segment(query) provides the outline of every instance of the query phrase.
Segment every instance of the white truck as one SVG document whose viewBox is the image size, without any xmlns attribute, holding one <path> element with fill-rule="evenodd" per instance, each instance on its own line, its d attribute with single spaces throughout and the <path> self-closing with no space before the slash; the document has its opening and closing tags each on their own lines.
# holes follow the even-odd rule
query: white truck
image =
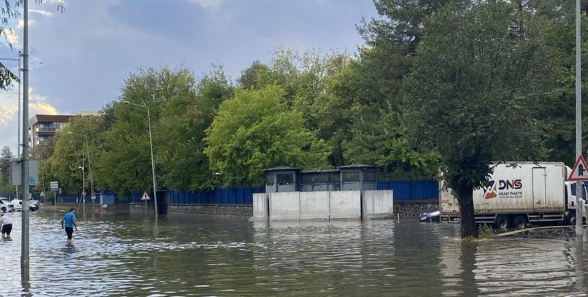
<svg viewBox="0 0 588 297">
<path fill-rule="evenodd" d="M 527 223 L 542 224 L 551 224 L 560 223 L 575 224 L 576 216 L 576 183 L 566 180 L 572 170 L 563 163 L 555 162 L 541 162 L 537 164 L 533 162 L 509 162 L 505 164 L 500 164 L 496 166 L 489 180 L 482 188 L 474 189 L 473 196 L 475 219 L 477 224 L 492 224 L 498 228 L 504 229 L 512 227 L 517 228 L 524 228 Z M 456 222 L 460 220 L 459 206 L 449 187 L 445 189 L 441 175 L 439 199 L 440 217 L 440 222 Z M 582 218 L 586 218 L 586 206 L 585 200 L 581 199 Z"/>
</svg>

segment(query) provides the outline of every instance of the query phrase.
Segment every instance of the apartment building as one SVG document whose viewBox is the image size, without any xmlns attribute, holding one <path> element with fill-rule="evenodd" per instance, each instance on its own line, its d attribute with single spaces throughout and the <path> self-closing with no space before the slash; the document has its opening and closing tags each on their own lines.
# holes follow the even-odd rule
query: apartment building
<svg viewBox="0 0 588 297">
<path fill-rule="evenodd" d="M 29 144 L 31 148 L 35 146 L 44 142 L 50 138 L 54 137 L 55 133 L 59 131 L 65 127 L 73 116 L 74 115 L 49 115 L 37 114 L 30 119 L 29 124 Z"/>
</svg>

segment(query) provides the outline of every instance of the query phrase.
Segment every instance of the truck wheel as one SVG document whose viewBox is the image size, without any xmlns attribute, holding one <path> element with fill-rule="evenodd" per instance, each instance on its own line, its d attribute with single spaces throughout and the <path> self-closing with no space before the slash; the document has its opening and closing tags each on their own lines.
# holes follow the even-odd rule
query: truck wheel
<svg viewBox="0 0 588 297">
<path fill-rule="evenodd" d="M 520 216 L 515 217 L 514 221 L 513 219 L 513 224 L 516 229 L 524 229 L 526 226 L 527 221 L 525 217 L 525 216 L 520 215 Z"/>
<path fill-rule="evenodd" d="M 496 219 L 496 223 L 495 224 L 498 229 L 506 230 L 509 226 L 509 221 L 507 216 L 503 215 L 499 215 Z"/>
</svg>

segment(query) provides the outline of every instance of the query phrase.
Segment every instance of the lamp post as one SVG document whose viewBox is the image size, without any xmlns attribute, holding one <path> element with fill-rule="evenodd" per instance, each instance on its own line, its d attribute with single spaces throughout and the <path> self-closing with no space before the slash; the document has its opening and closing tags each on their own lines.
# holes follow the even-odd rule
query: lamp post
<svg viewBox="0 0 588 297">
<path fill-rule="evenodd" d="M 151 129 L 150 114 L 149 107 L 146 105 L 138 104 L 130 102 L 125 100 L 123 103 L 133 105 L 147 109 L 148 119 L 148 126 L 150 142 L 150 143 L 152 170 L 153 190 L 155 214 L 155 218 L 157 219 L 158 215 L 157 200 L 157 196 L 156 192 L 157 192 L 156 178 L 155 167 L 153 149 L 152 134 Z"/>
<path fill-rule="evenodd" d="M 22 121 L 23 145 L 21 166 L 22 164 L 21 186 L 24 199 L 23 200 L 22 219 L 21 260 L 21 276 L 23 283 L 29 283 L 29 276 L 30 260 L 29 255 L 29 211 L 28 207 L 29 183 L 29 144 L 28 146 L 29 128 L 28 120 L 29 114 L 29 27 L 29 0 L 23 0 L 23 20 L 24 24 L 23 29 L 23 66 L 22 70 L 23 74 L 22 87 L 23 91 L 22 104 L 23 108 Z"/>
<path fill-rule="evenodd" d="M 23 55 L 20 50 L 18 53 L 18 58 L 0 58 L 0 60 L 14 61 L 18 61 L 18 98 L 17 105 L 18 111 L 17 116 L 18 120 L 17 129 L 18 129 L 17 136 L 17 153 L 16 151 L 17 161 L 20 157 L 20 149 L 21 143 L 20 138 L 21 134 L 20 127 L 21 126 L 20 122 L 21 116 L 21 91 L 22 87 L 21 74 L 22 68 L 21 63 L 21 59 Z M 15 186 L 16 194 L 16 199 L 19 199 L 18 190 L 18 185 Z"/>
<path fill-rule="evenodd" d="M 88 135 L 76 133 L 70 131 L 68 134 L 80 136 L 83 136 L 85 139 L 86 148 L 87 152 L 88 163 L 89 173 L 90 185 L 91 195 L 94 195 L 93 176 L 91 168 L 91 162 L 90 157 L 89 146 Z"/>
</svg>

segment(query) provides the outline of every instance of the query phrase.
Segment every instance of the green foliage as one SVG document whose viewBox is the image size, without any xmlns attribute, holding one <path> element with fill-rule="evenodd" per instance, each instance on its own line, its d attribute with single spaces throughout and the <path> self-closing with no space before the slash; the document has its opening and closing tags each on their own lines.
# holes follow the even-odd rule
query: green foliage
<svg viewBox="0 0 588 297">
<path fill-rule="evenodd" d="M 482 239 L 487 239 L 491 238 L 494 234 L 494 230 L 493 229 L 490 225 L 486 224 L 481 224 L 479 225 L 478 226 L 478 237 Z"/>
<path fill-rule="evenodd" d="M 12 185 L 11 161 L 14 157 L 11 151 L 9 146 L 4 146 L 0 154 L 0 196 L 6 196 L 15 194 L 15 189 Z"/>
<path fill-rule="evenodd" d="M 325 142 L 317 138 L 316 133 L 305 128 L 303 117 L 300 112 L 290 110 L 284 102 L 285 93 L 282 88 L 275 86 L 269 86 L 260 90 L 249 90 L 237 89 L 234 98 L 224 101 L 221 105 L 219 111 L 212 124 L 207 130 L 206 141 L 208 145 L 204 151 L 210 161 L 211 168 L 216 172 L 220 172 L 222 179 L 226 185 L 232 185 L 244 183 L 258 185 L 263 184 L 263 170 L 269 168 L 282 165 L 311 169 L 325 168 L 327 164 L 326 159 L 328 152 Z"/>
</svg>

